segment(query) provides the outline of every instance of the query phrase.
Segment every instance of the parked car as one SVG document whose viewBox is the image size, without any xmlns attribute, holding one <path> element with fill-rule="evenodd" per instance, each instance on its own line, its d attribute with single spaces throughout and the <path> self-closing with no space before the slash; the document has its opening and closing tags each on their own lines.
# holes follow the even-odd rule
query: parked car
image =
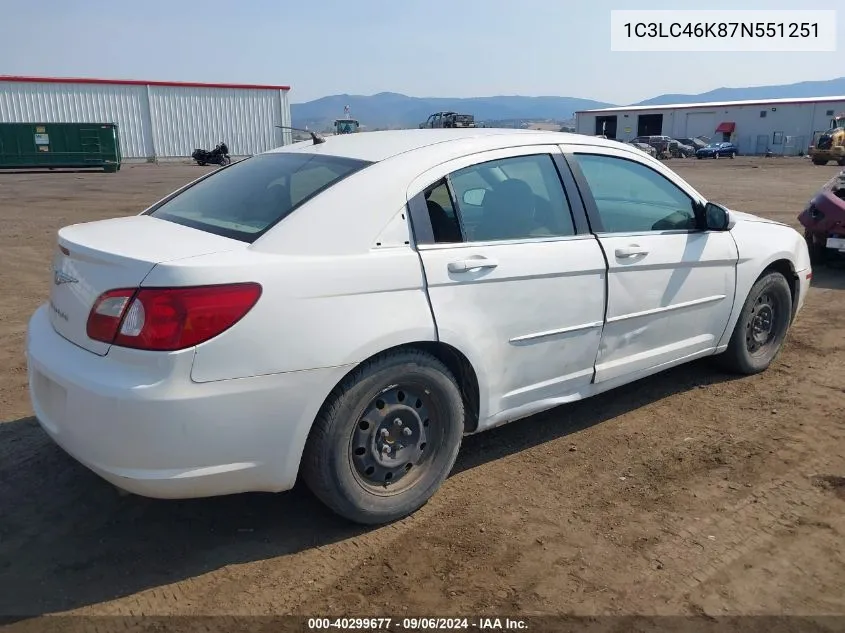
<svg viewBox="0 0 845 633">
<path fill-rule="evenodd" d="M 695 156 L 696 149 L 694 146 L 685 144 L 677 139 L 673 139 L 670 144 L 670 152 L 676 157 L 680 157 L 687 158 Z"/>
<path fill-rule="evenodd" d="M 835 258 L 841 260 L 845 255 L 845 169 L 827 182 L 813 197 L 807 206 L 798 217 L 800 224 L 805 227 L 805 235 L 812 263 L 823 264 Z"/>
<path fill-rule="evenodd" d="M 657 157 L 666 159 L 671 158 L 689 157 L 693 156 L 695 152 L 695 148 L 683 144 L 676 139 L 663 135 L 657 135 L 653 136 L 641 136 L 633 139 L 632 143 L 651 145 L 655 150 Z"/>
<path fill-rule="evenodd" d="M 734 373 L 764 372 L 776 357 L 809 289 L 811 269 L 805 238 L 784 224 L 732 210 L 709 200 L 656 159 L 618 142 L 556 132 L 489 129 L 416 130 L 343 135 L 285 146 L 212 171 L 136 215 L 67 226 L 58 231 L 49 300 L 34 313 L 28 325 L 26 348 L 31 403 L 42 428 L 72 456 L 120 489 L 150 497 L 183 498 L 290 489 L 299 476 L 335 512 L 357 523 L 380 524 L 411 514 L 437 491 L 454 465 L 463 438 L 565 403 L 581 400 L 694 359 L 712 357 Z"/>
<path fill-rule="evenodd" d="M 735 144 L 728 142 L 714 142 L 696 151 L 695 155 L 697 159 L 728 157 L 732 159 L 739 154 L 737 146 Z"/>
<path fill-rule="evenodd" d="M 687 138 L 679 138 L 675 139 L 680 143 L 687 146 L 692 147 L 697 150 L 704 147 L 709 144 L 710 141 L 709 138 L 705 140 L 701 137 L 691 138 L 685 137 Z"/>
<path fill-rule="evenodd" d="M 656 149 L 650 145 L 644 143 L 636 142 L 631 141 L 630 145 L 644 152 L 653 157 L 656 157 L 657 153 Z"/>
<path fill-rule="evenodd" d="M 653 135 L 651 136 L 640 136 L 633 139 L 633 143 L 643 143 L 652 146 L 656 151 L 659 158 L 663 154 L 670 154 L 670 146 L 673 139 L 667 136 L 659 135 Z"/>
</svg>

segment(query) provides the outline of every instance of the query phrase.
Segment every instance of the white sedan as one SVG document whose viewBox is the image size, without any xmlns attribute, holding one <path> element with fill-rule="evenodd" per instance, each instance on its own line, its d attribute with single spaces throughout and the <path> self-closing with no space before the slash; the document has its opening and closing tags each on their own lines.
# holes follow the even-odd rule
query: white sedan
<svg viewBox="0 0 845 633">
<path fill-rule="evenodd" d="M 707 200 L 666 166 L 633 147 L 587 136 L 538 131 L 469 129 L 392 131 L 338 136 L 279 148 L 210 173 L 135 216 L 68 226 L 58 232 L 50 299 L 30 319 L 27 342 L 30 394 L 35 413 L 45 431 L 75 459 L 121 489 L 149 497 L 182 498 L 291 489 L 299 475 L 322 501 L 347 519 L 366 524 L 384 523 L 412 513 L 435 493 L 454 465 L 462 437 L 596 394 L 695 359 L 717 355 L 723 366 L 746 375 L 765 370 L 776 356 L 810 286 L 811 270 L 805 239 L 786 225 L 724 208 Z"/>
</svg>

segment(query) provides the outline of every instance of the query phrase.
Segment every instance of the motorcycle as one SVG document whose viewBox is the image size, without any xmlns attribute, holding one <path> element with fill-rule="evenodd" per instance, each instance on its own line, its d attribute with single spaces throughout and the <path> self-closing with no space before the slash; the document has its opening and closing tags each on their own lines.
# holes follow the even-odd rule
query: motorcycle
<svg viewBox="0 0 845 633">
<path fill-rule="evenodd" d="M 223 166 L 227 165 L 231 163 L 231 159 L 229 155 L 229 150 L 225 142 L 221 141 L 213 150 L 195 149 L 191 157 L 201 166 L 209 164 L 215 164 Z"/>
</svg>

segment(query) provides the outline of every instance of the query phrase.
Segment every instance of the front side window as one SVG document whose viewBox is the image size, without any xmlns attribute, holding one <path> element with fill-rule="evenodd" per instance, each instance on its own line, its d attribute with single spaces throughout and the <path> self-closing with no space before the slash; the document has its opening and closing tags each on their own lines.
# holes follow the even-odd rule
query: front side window
<svg viewBox="0 0 845 633">
<path fill-rule="evenodd" d="M 347 176 L 371 164 L 364 161 L 301 152 L 278 152 L 258 155 L 235 164 L 200 181 L 152 210 L 148 215 L 201 230 L 251 243 L 303 203 Z"/>
<path fill-rule="evenodd" d="M 595 202 L 604 233 L 615 233 L 678 230 L 696 230 L 697 224 L 692 199 L 680 188 L 650 167 L 631 160 L 605 155 L 576 154 L 575 158 L 586 180 Z"/>
<path fill-rule="evenodd" d="M 552 157 L 546 154 L 515 157 L 486 162 L 455 171 L 449 177 L 453 198 L 457 207 L 457 222 L 462 229 L 464 241 L 498 241 L 574 235 L 575 231 L 568 200 Z M 440 241 L 435 231 L 435 241 Z M 434 193 L 426 199 L 433 199 Z"/>
</svg>

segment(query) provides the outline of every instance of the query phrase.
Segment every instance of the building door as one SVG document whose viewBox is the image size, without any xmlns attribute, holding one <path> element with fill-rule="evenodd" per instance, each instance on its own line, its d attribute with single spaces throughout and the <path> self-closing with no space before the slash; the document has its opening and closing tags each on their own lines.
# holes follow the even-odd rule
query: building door
<svg viewBox="0 0 845 633">
<path fill-rule="evenodd" d="M 617 139 L 617 118 L 616 114 L 611 116 L 596 116 L 595 135 L 603 135 L 610 139 Z"/>
<path fill-rule="evenodd" d="M 691 138 L 695 138 L 701 136 L 705 136 L 709 139 L 714 133 L 716 126 L 714 112 L 688 112 L 686 116 L 686 137 Z"/>
<path fill-rule="evenodd" d="M 658 136 L 662 135 L 663 118 L 663 114 L 650 114 L 646 115 L 640 115 L 638 118 L 638 136 Z"/>
</svg>

